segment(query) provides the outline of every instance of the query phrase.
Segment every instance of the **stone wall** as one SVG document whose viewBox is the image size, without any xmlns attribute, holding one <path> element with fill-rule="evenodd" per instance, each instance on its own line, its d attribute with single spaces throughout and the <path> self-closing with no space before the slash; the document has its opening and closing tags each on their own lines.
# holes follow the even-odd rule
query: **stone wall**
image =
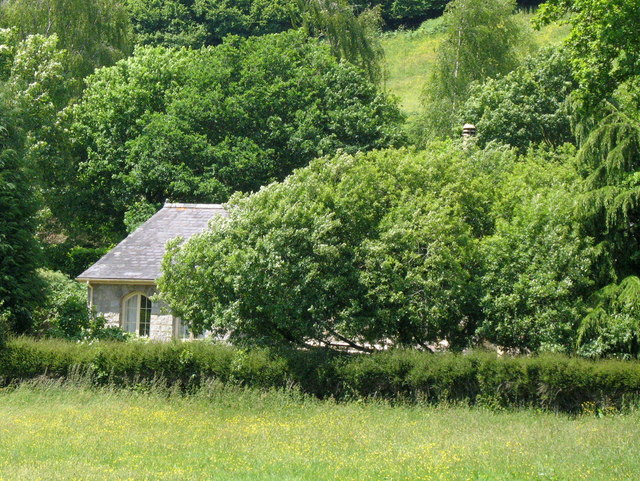
<svg viewBox="0 0 640 481">
<path fill-rule="evenodd" d="M 122 301 L 128 295 L 134 293 L 140 293 L 151 299 L 156 292 L 156 287 L 151 285 L 99 284 L 92 284 L 93 292 L 93 307 L 96 313 L 105 317 L 109 326 L 122 327 L 121 321 L 122 311 Z M 156 340 L 171 340 L 174 335 L 174 321 L 173 316 L 165 312 L 161 302 L 152 300 L 152 304 L 150 324 L 150 338 Z"/>
</svg>

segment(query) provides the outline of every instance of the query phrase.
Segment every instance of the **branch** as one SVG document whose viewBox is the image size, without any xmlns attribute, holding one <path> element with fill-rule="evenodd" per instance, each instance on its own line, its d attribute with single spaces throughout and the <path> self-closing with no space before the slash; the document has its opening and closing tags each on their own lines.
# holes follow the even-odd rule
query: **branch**
<svg viewBox="0 0 640 481">
<path fill-rule="evenodd" d="M 417 341 L 418 345 L 425 349 L 426 350 L 431 353 L 434 353 L 434 350 L 422 341 Z"/>
<path fill-rule="evenodd" d="M 328 330 L 329 335 L 330 334 L 339 340 L 345 343 L 351 347 L 360 351 L 365 352 L 371 353 L 376 351 L 375 349 L 364 347 L 366 346 L 361 346 L 332 330 Z"/>
</svg>

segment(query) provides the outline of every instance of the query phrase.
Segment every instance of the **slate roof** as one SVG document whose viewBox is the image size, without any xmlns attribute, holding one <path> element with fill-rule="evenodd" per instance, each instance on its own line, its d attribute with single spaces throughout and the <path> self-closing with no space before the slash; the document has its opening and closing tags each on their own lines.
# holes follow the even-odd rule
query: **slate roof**
<svg viewBox="0 0 640 481">
<path fill-rule="evenodd" d="M 166 242 L 180 235 L 186 239 L 205 230 L 210 220 L 216 215 L 228 216 L 228 214 L 220 204 L 187 204 L 167 203 L 159 211 L 93 265 L 76 278 L 81 281 L 101 280 L 128 281 L 154 281 L 160 276 L 162 259 L 164 255 Z"/>
</svg>

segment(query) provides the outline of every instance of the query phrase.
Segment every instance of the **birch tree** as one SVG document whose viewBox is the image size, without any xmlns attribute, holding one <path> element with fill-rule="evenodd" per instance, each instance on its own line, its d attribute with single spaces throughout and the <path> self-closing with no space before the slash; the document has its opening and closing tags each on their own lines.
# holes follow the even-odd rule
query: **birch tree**
<svg viewBox="0 0 640 481">
<path fill-rule="evenodd" d="M 436 64 L 431 72 L 423 94 L 424 115 L 421 127 L 423 131 L 420 136 L 423 140 L 451 135 L 457 112 L 466 99 L 469 88 L 472 82 L 498 77 L 511 71 L 518 65 L 521 49 L 525 35 L 525 25 L 513 15 L 516 5 L 515 0 L 454 0 L 448 6 L 444 15 L 445 29 L 445 37 L 438 51 Z"/>
</svg>

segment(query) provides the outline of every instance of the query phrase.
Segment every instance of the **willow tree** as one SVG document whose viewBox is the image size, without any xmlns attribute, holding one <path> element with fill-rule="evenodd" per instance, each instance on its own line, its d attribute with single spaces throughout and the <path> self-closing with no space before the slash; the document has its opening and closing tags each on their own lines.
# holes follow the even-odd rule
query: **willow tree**
<svg viewBox="0 0 640 481">
<path fill-rule="evenodd" d="M 84 77 L 100 66 L 111 65 L 128 54 L 132 47 L 129 15 L 124 0 L 6 0 L 0 3 L 0 26 L 16 28 L 23 38 L 33 34 L 48 36 L 56 34 L 59 40 L 59 47 L 69 52 L 69 69 L 77 79 Z"/>
<path fill-rule="evenodd" d="M 443 19 L 445 26 L 445 36 L 438 50 L 436 63 L 431 72 L 423 95 L 424 119 L 423 117 L 424 138 L 445 137 L 450 136 L 459 110 L 467 97 L 470 85 L 474 82 L 496 77 L 508 73 L 518 65 L 520 48 L 523 44 L 525 28 L 519 19 L 513 15 L 516 7 L 516 0 L 454 0 L 447 6 Z"/>
<path fill-rule="evenodd" d="M 358 15 L 353 6 L 346 0 L 298 0 L 299 12 L 298 21 L 310 35 L 326 39 L 330 45 L 332 54 L 339 59 L 343 59 L 363 69 L 371 80 L 378 83 L 383 77 L 382 62 L 384 52 L 377 35 L 381 25 L 380 8 L 367 9 Z"/>
</svg>

